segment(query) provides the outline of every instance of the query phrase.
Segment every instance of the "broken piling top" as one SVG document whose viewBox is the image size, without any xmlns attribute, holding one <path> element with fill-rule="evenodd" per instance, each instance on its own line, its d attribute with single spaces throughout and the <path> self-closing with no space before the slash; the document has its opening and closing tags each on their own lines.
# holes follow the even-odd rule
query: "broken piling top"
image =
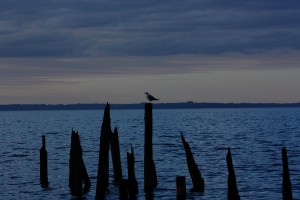
<svg viewBox="0 0 300 200">
<path fill-rule="evenodd" d="M 42 135 L 42 146 L 40 150 L 40 182 L 42 186 L 43 187 L 47 187 L 49 183 L 48 180 L 48 173 L 47 158 L 46 143 L 45 139 L 45 135 Z"/>
<path fill-rule="evenodd" d="M 233 169 L 232 157 L 231 156 L 231 150 L 229 146 L 228 148 L 227 151 L 228 149 L 227 153 L 226 158 L 228 169 L 228 171 L 232 169 Z"/>
<path fill-rule="evenodd" d="M 112 134 L 111 135 L 111 151 L 112 159 L 114 174 L 114 181 L 117 185 L 123 178 L 122 171 L 121 161 L 120 150 L 119 143 L 118 130 L 116 126 Z"/>
<path fill-rule="evenodd" d="M 181 139 L 184 144 L 188 142 L 185 141 L 185 139 L 183 135 L 182 132 L 180 132 L 181 138 Z"/>
<path fill-rule="evenodd" d="M 110 105 L 107 103 L 105 108 L 103 117 L 102 126 L 101 133 L 102 131 L 102 129 L 105 128 L 105 129 L 107 128 L 108 130 L 108 127 L 110 132 L 111 130 L 111 125 L 110 110 Z"/>
<path fill-rule="evenodd" d="M 232 160 L 230 147 L 228 147 L 228 151 L 226 157 L 228 172 L 228 200 L 240 200 L 240 198 L 236 183 L 236 178 Z"/>
<path fill-rule="evenodd" d="M 71 193 L 76 196 L 81 196 L 83 191 L 88 191 L 91 185 L 89 177 L 82 157 L 82 148 L 80 142 L 80 138 L 78 132 L 79 131 L 75 132 L 72 128 L 71 141 L 70 153 L 69 166 L 69 186 L 71 190 Z M 82 187 L 82 183 L 84 183 L 85 187 L 83 189 Z"/>
<path fill-rule="evenodd" d="M 134 152 L 132 144 L 130 144 L 131 148 L 131 153 L 133 158 L 133 162 L 135 162 L 134 156 Z"/>
<path fill-rule="evenodd" d="M 42 135 L 42 148 L 45 149 L 46 149 L 46 146 L 45 135 Z"/>
<path fill-rule="evenodd" d="M 128 174 L 128 187 L 129 195 L 130 199 L 136 199 L 136 195 L 139 191 L 137 180 L 136 181 L 134 162 L 135 164 L 134 154 L 132 144 L 131 147 L 131 153 L 127 152 L 127 156 Z"/>
<path fill-rule="evenodd" d="M 187 163 L 188 168 L 193 184 L 193 191 L 204 192 L 204 187 L 205 185 L 204 180 L 201 175 L 201 173 L 193 157 L 193 155 L 189 145 L 188 142 L 186 142 L 182 133 L 181 131 L 181 139 L 185 150 Z"/>
<path fill-rule="evenodd" d="M 96 195 L 96 199 L 104 199 L 105 197 L 105 189 L 108 187 L 109 183 L 109 149 L 110 143 L 111 129 L 110 108 L 109 104 L 107 102 L 104 112 L 101 130 L 100 135 L 100 147 L 98 165 L 98 174 L 97 178 Z"/>
<path fill-rule="evenodd" d="M 286 147 L 283 147 L 282 150 L 282 158 L 283 168 L 283 172 L 289 175 L 289 171 L 288 160 Z"/>
<path fill-rule="evenodd" d="M 282 162 L 283 168 L 282 179 L 283 177 L 282 184 L 282 190 L 283 200 L 291 200 L 293 199 L 292 194 L 292 188 L 290 178 L 288 162 L 287 152 L 286 147 L 283 147 L 282 150 Z"/>
</svg>

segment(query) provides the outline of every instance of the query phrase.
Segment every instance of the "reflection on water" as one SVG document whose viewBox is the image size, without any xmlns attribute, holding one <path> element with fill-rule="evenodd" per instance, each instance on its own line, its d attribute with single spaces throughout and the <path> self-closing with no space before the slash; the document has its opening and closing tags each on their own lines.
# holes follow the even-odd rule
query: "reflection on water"
<svg viewBox="0 0 300 200">
<path fill-rule="evenodd" d="M 237 178 L 237 185 L 241 199 L 281 199 L 281 169 L 281 147 L 287 146 L 294 199 L 300 199 L 300 109 L 290 108 L 281 108 L 279 109 L 215 109 L 173 110 L 153 110 L 153 144 L 154 158 L 157 170 L 158 186 L 155 190 L 155 199 L 176 199 L 176 188 L 175 177 L 179 175 L 186 175 L 187 189 L 192 187 L 186 163 L 184 150 L 180 138 L 181 130 L 190 146 L 205 182 L 205 193 L 201 194 L 189 191 L 186 199 L 227 199 L 227 175 L 226 156 L 227 146 L 231 147 L 233 162 Z M 77 199 L 71 196 L 68 186 L 68 173 L 69 151 L 72 128 L 76 129 L 80 134 L 84 160 L 93 186 L 83 199 L 94 199 L 96 182 L 100 133 L 103 111 L 98 111 L 36 111 L 14 112 L 0 112 L 0 199 Z M 144 199 L 143 182 L 144 110 L 111 110 L 111 117 L 112 127 L 118 126 L 123 172 L 127 178 L 127 166 L 126 154 L 130 149 L 130 143 L 134 148 L 136 161 L 135 165 L 137 180 L 140 188 L 139 199 Z M 46 189 L 39 186 L 39 150 L 41 146 L 41 134 L 46 134 L 46 148 L 48 152 L 48 170 L 50 187 Z M 107 193 L 107 199 L 118 199 L 118 188 L 111 184 Z M 109 175 L 113 175 L 112 164 Z M 114 181 L 111 176 L 110 181 Z"/>
</svg>

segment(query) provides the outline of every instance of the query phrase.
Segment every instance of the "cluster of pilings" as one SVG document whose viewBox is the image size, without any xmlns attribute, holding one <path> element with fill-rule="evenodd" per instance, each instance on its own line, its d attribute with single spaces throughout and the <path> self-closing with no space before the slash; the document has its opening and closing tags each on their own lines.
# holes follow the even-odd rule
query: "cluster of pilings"
<svg viewBox="0 0 300 200">
<path fill-rule="evenodd" d="M 96 191 L 96 200 L 101 199 L 105 199 L 106 190 L 109 185 L 109 149 L 111 149 L 111 153 L 113 166 L 114 178 L 114 184 L 119 185 L 120 199 L 128 199 L 129 197 L 133 200 L 138 192 L 138 187 L 137 182 L 135 176 L 134 159 L 133 148 L 131 145 L 131 153 L 127 153 L 128 171 L 128 179 L 124 179 L 123 177 L 121 161 L 118 132 L 116 127 L 112 133 L 111 128 L 110 107 L 108 103 L 105 108 L 100 136 L 100 147 L 98 167 L 98 171 Z"/>
<path fill-rule="evenodd" d="M 110 107 L 107 102 L 104 113 L 100 135 L 100 143 L 96 192 L 95 200 L 104 200 L 106 191 L 109 185 L 109 150 L 111 149 L 114 177 L 113 183 L 119 186 L 119 191 L 120 199 L 136 199 L 139 189 L 135 174 L 135 164 L 134 151 L 131 144 L 131 152 L 127 152 L 127 159 L 128 179 L 123 178 L 119 143 L 118 130 L 116 127 L 112 133 L 111 128 Z M 70 150 L 69 171 L 69 185 L 72 196 L 80 196 L 85 192 L 89 191 L 91 184 L 82 156 L 82 150 L 78 133 L 72 129 Z M 154 199 L 154 189 L 158 185 L 155 165 L 153 157 L 153 149 L 152 140 L 153 134 L 152 103 L 146 103 L 144 121 L 145 125 L 144 156 L 144 190 L 146 199 Z M 194 159 L 192 152 L 188 143 L 181 132 L 181 139 L 185 152 L 187 165 L 193 186 L 192 191 L 204 193 L 205 188 L 204 179 L 202 178 L 201 173 Z M 228 150 L 226 157 L 228 173 L 228 200 L 239 200 L 240 198 L 237 186 L 235 172 L 234 170 L 230 146 Z M 282 147 L 283 176 L 282 187 L 282 194 L 283 200 L 292 200 L 292 193 L 288 162 L 286 147 Z M 49 183 L 48 178 L 47 153 L 46 148 L 46 139 L 44 135 L 42 137 L 42 146 L 40 150 L 40 183 L 42 187 L 48 187 Z M 186 188 L 186 176 L 176 176 L 176 193 L 177 199 L 186 199 L 187 195 Z"/>
</svg>

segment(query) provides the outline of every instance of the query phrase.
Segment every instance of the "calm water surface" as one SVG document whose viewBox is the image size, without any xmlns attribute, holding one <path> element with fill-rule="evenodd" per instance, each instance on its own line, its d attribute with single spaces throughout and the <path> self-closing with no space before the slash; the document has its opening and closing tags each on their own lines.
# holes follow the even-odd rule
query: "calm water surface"
<svg viewBox="0 0 300 200">
<path fill-rule="evenodd" d="M 190 145 L 199 168 L 205 181 L 205 194 L 189 192 L 187 199 L 227 199 L 227 172 L 226 159 L 227 147 L 231 146 L 233 162 L 237 178 L 237 184 L 241 199 L 282 199 L 281 190 L 282 174 L 281 155 L 281 147 L 286 146 L 288 151 L 290 172 L 294 199 L 300 199 L 300 108 L 250 109 L 204 109 L 182 110 L 157 110 L 153 109 L 153 149 L 158 178 L 158 186 L 155 190 L 155 199 L 176 199 L 176 188 L 175 177 L 179 175 L 186 175 L 187 189 L 192 187 L 186 163 L 184 150 L 180 138 L 180 131 L 184 134 Z M 68 173 L 69 151 L 72 127 L 79 132 L 83 151 L 83 156 L 92 184 L 90 191 L 82 197 L 87 200 L 94 199 L 95 195 L 100 133 L 103 114 L 103 110 L 97 111 L 36 111 L 14 112 L 0 112 L 0 199 L 77 199 L 70 194 L 68 183 Z M 118 127 L 122 161 L 123 175 L 127 178 L 127 167 L 126 154 L 130 149 L 130 143 L 134 148 L 136 161 L 135 168 L 140 191 L 137 199 L 144 199 L 143 184 L 143 156 L 144 134 L 144 110 L 111 110 L 111 116 L 112 128 Z M 39 184 L 39 152 L 42 134 L 46 134 L 46 146 L 48 153 L 48 172 L 50 187 L 46 189 L 41 188 Z M 118 199 L 118 187 L 110 184 L 107 193 L 107 199 Z M 110 165 L 110 180 L 112 183 L 112 165 Z"/>
</svg>

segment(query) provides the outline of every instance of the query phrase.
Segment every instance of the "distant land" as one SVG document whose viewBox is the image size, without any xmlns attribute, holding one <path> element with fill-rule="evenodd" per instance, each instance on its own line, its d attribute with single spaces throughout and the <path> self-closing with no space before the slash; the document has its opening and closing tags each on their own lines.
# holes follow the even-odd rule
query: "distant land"
<svg viewBox="0 0 300 200">
<path fill-rule="evenodd" d="M 273 108 L 300 107 L 300 103 L 199 103 L 188 101 L 189 102 L 175 103 L 153 103 L 155 109 L 196 109 L 217 108 Z M 83 104 L 77 103 L 79 104 L 14 104 L 0 105 L 0 111 L 19 111 L 40 110 L 103 110 L 106 104 Z M 111 109 L 144 109 L 144 103 L 137 103 L 135 104 L 110 104 Z"/>
</svg>

